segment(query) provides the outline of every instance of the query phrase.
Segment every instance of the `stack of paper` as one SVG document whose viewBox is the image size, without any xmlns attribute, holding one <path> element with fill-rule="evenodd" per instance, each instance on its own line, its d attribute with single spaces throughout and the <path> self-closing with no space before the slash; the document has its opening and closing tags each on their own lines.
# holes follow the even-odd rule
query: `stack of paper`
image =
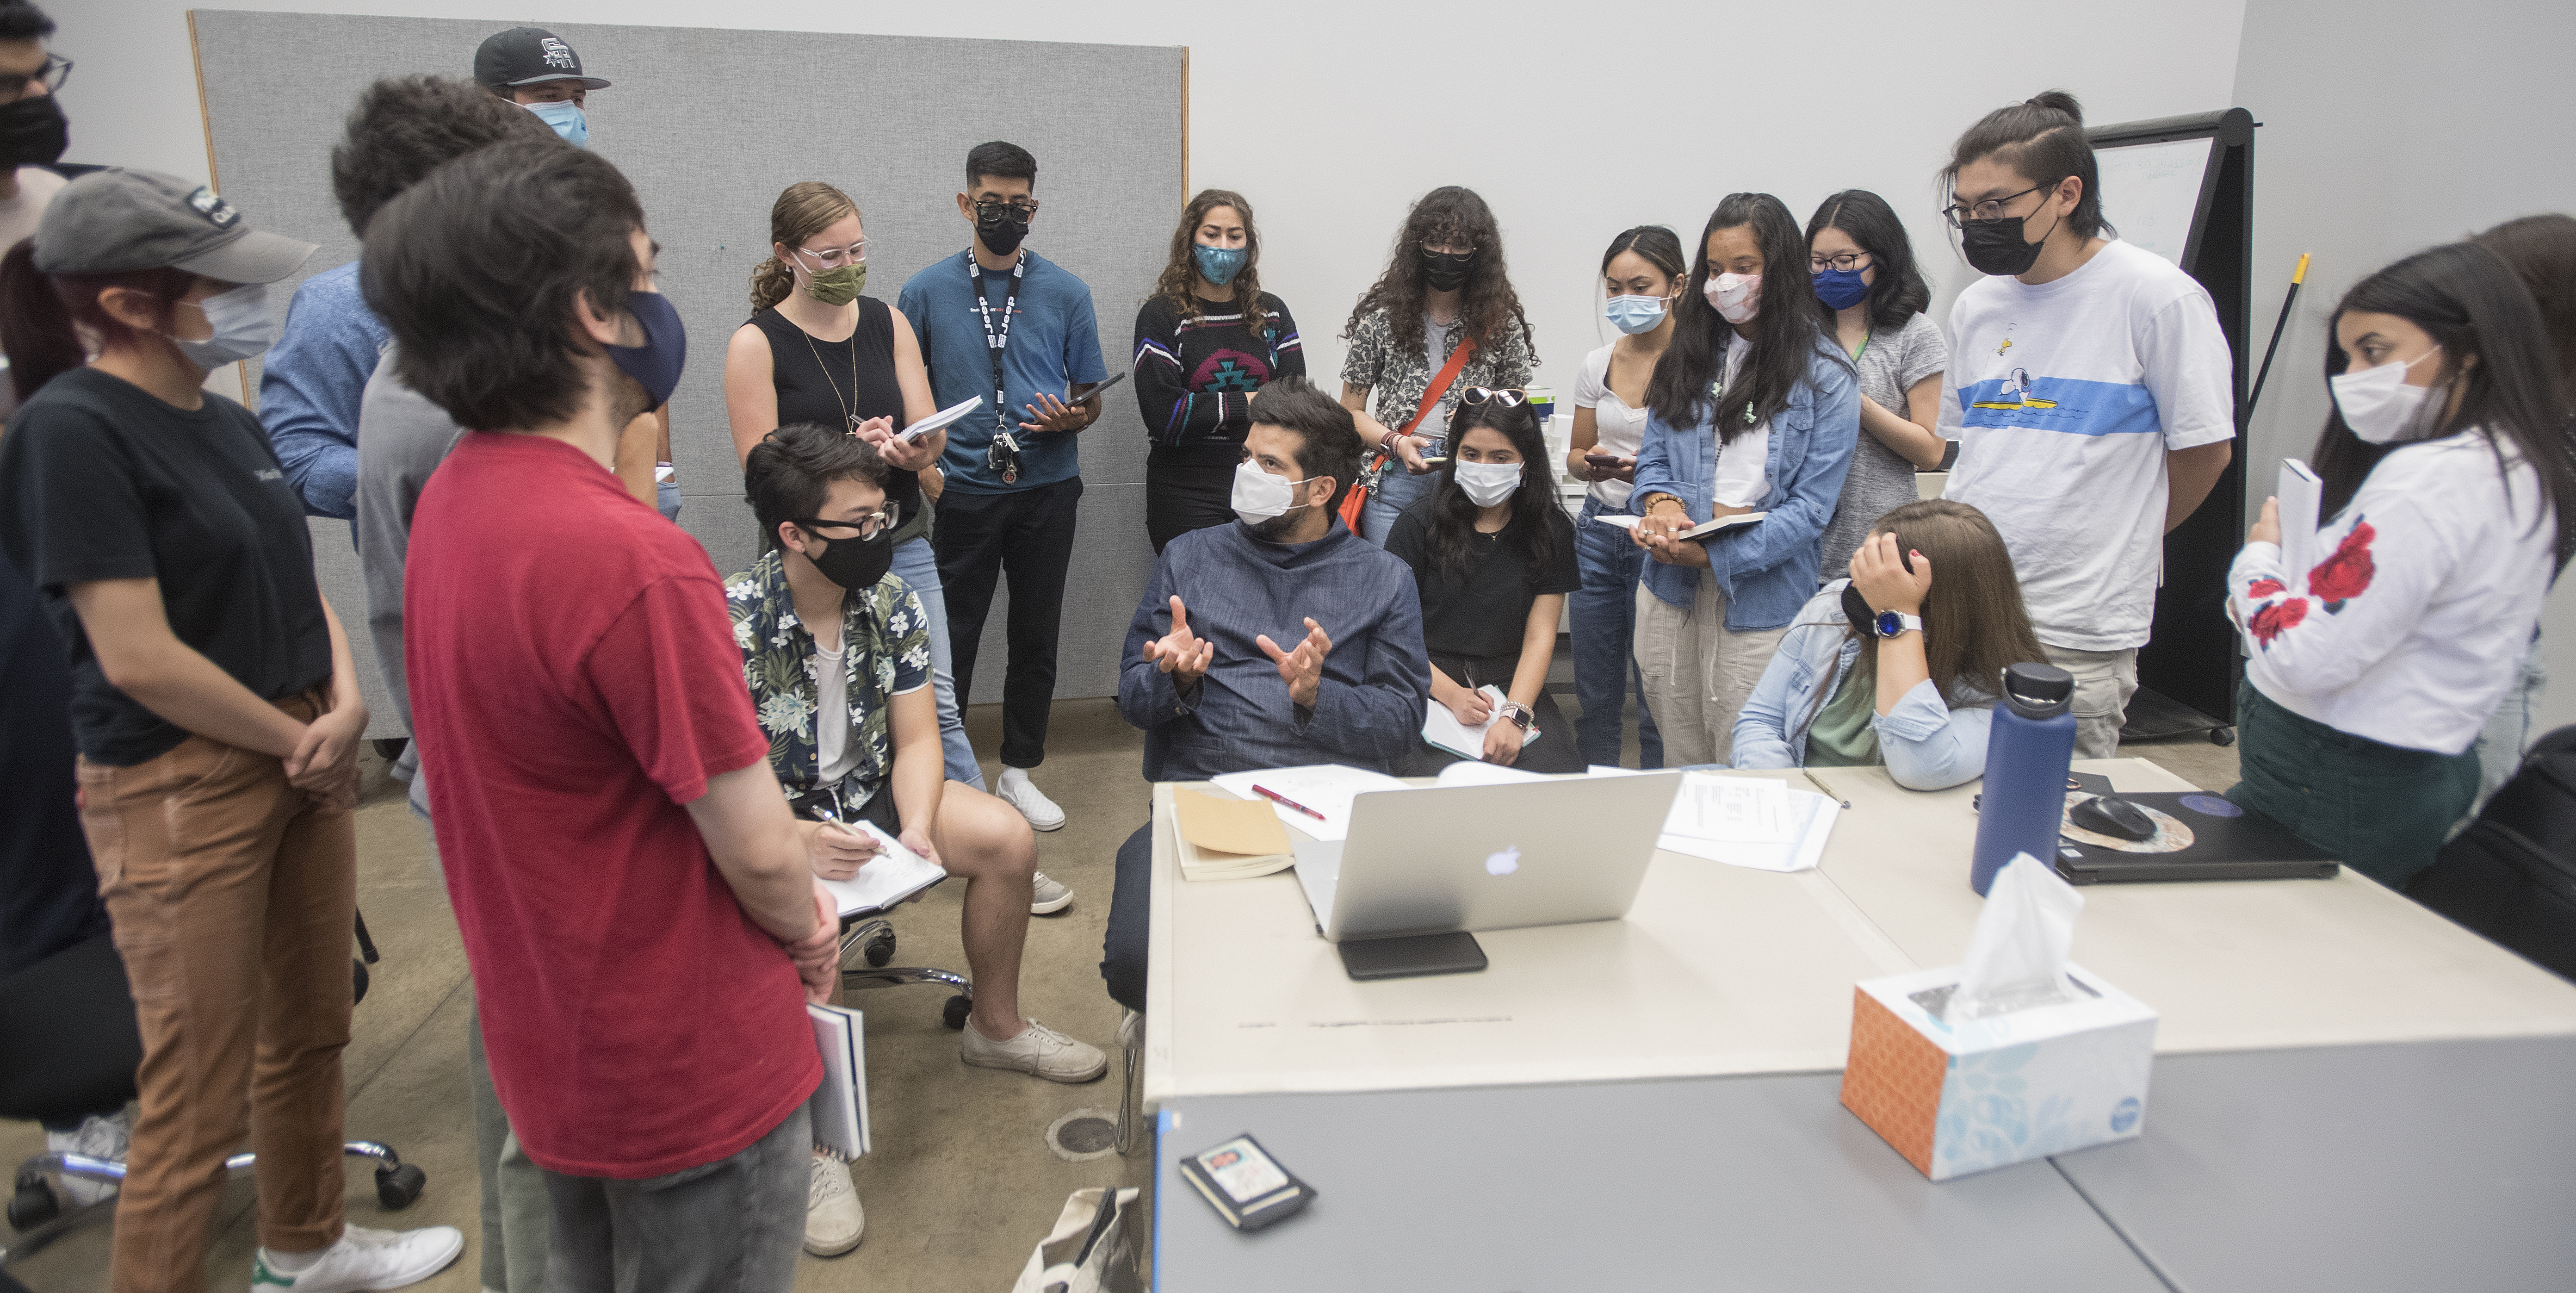
<svg viewBox="0 0 2576 1293">
<path fill-rule="evenodd" d="M 1227 774 L 1211 778 L 1212 783 L 1245 800 L 1264 800 L 1270 804 L 1278 820 L 1317 840 L 1338 841 L 1346 839 L 1354 796 L 1363 792 L 1408 790 L 1403 781 L 1375 772 L 1336 765 L 1310 765 L 1298 767 Z"/>
<path fill-rule="evenodd" d="M 1173 798 L 1179 843 L 1178 858 L 1185 880 L 1250 878 L 1270 874 L 1290 867 L 1295 861 L 1286 830 L 1265 801 L 1220 798 L 1185 789 L 1174 789 Z"/>
<path fill-rule="evenodd" d="M 1483 757 L 1485 735 L 1495 722 L 1501 722 L 1501 707 L 1509 699 L 1499 687 L 1488 685 L 1479 689 L 1493 707 L 1486 722 L 1472 726 L 1462 723 L 1448 707 L 1436 701 L 1427 704 L 1422 736 L 1427 744 L 1459 758 L 1475 760 Z M 1534 726 L 1523 737 L 1523 746 L 1538 741 L 1542 731 Z"/>
<path fill-rule="evenodd" d="M 840 917 L 880 914 L 948 878 L 944 869 L 906 847 L 872 822 L 838 823 L 842 830 L 866 833 L 877 841 L 879 851 L 850 879 L 820 881 L 836 898 Z"/>
<path fill-rule="evenodd" d="M 1658 843 L 1661 849 L 1749 868 L 1781 872 L 1801 871 L 1817 866 L 1835 821 L 1837 805 L 1833 799 L 1767 779 L 1686 774 Z"/>
</svg>

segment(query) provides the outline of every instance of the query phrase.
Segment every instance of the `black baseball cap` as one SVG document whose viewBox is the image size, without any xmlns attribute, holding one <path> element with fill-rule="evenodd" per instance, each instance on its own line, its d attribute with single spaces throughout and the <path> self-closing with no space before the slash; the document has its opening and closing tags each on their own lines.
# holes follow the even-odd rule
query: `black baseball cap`
<svg viewBox="0 0 2576 1293">
<path fill-rule="evenodd" d="M 585 75 L 578 54 L 566 43 L 542 28 L 524 26 L 508 29 L 486 39 L 477 50 L 474 65 L 475 80 L 485 87 L 499 89 L 563 80 L 578 80 L 587 91 L 609 87 L 610 81 Z"/>
<path fill-rule="evenodd" d="M 233 283 L 270 283 L 286 278 L 316 250 L 315 244 L 249 228 L 239 212 L 206 185 L 145 169 L 108 168 L 78 176 L 50 201 L 34 236 L 33 268 L 54 274 L 103 274 L 169 267 Z"/>
</svg>

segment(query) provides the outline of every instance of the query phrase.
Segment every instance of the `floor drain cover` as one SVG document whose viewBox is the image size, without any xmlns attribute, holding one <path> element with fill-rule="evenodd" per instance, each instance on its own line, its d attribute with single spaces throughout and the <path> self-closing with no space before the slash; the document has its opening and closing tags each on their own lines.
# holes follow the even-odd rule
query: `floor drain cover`
<svg viewBox="0 0 2576 1293">
<path fill-rule="evenodd" d="M 1116 1115 L 1114 1111 L 1092 1108 L 1076 1109 L 1056 1119 L 1047 1129 L 1046 1140 L 1053 1153 L 1068 1161 L 1087 1161 L 1116 1154 Z"/>
</svg>

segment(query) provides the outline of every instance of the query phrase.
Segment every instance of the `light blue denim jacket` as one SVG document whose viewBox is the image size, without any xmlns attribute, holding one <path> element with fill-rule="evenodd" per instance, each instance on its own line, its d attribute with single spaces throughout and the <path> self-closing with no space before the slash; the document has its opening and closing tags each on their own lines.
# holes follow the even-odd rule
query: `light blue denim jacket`
<svg viewBox="0 0 2576 1293">
<path fill-rule="evenodd" d="M 1738 718 L 1732 734 L 1733 767 L 1742 770 L 1804 766 L 1808 726 L 1820 706 L 1847 677 L 1861 650 L 1840 604 L 1846 580 L 1837 580 L 1820 591 L 1800 610 Z M 1992 710 L 1984 705 L 1952 709 L 1928 678 L 1910 689 L 1890 713 L 1871 718 L 1883 762 L 1896 782 L 1914 790 L 1938 790 L 1961 784 L 1983 774 Z"/>
<path fill-rule="evenodd" d="M 1767 471 L 1769 487 L 1757 509 L 1769 514 L 1756 525 L 1716 533 L 1700 540 L 1710 558 L 1712 575 L 1727 597 L 1726 628 L 1739 631 L 1770 629 L 1788 624 L 1816 586 L 1821 558 L 1821 534 L 1834 513 L 1858 436 L 1860 399 L 1852 366 L 1820 335 L 1805 379 L 1794 388 L 1784 409 L 1772 418 Z M 1658 490 L 1680 498 L 1694 523 L 1711 520 L 1717 442 L 1712 419 L 1680 430 L 1650 416 L 1639 456 L 1632 502 Z M 1690 567 L 1649 562 L 1643 579 L 1665 603 L 1687 609 L 1694 605 L 1698 573 Z"/>
</svg>

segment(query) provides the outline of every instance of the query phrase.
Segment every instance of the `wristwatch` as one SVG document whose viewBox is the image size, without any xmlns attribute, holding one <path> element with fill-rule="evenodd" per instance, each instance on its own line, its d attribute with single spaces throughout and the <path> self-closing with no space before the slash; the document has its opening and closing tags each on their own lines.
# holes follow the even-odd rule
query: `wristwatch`
<svg viewBox="0 0 2576 1293">
<path fill-rule="evenodd" d="M 1873 627 L 1879 636 L 1886 639 L 1892 639 L 1907 631 L 1921 633 L 1924 624 L 1919 616 L 1901 614 L 1893 610 L 1879 611 L 1874 618 Z"/>
<path fill-rule="evenodd" d="M 1534 724 L 1535 716 L 1531 709 L 1516 702 L 1505 701 L 1500 708 L 1501 715 L 1516 728 L 1525 733 L 1531 729 Z"/>
</svg>

